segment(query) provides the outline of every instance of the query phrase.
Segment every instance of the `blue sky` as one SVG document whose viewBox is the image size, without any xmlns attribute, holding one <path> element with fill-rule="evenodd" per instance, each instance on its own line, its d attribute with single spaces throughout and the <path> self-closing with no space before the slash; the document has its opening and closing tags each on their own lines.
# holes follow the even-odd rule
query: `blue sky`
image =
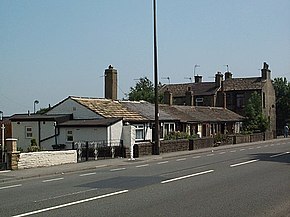
<svg viewBox="0 0 290 217">
<path fill-rule="evenodd" d="M 6 114 L 22 113 L 33 110 L 33 103 L 36 99 L 40 102 L 36 108 L 52 106 L 70 95 L 96 97 L 104 97 L 104 71 L 111 63 L 118 71 L 118 98 L 123 98 L 130 88 L 136 84 L 136 79 L 146 76 L 153 81 L 153 33 L 152 0 L 25 0 L 21 1 L 11 0 L 0 0 L 0 109 Z M 279 77 L 286 77 L 290 82 L 290 0 L 157 0 L 158 50 L 158 66 L 159 78 L 162 83 L 169 82 L 163 77 L 170 77 L 170 83 L 180 83 L 190 81 L 184 77 L 192 77 L 194 64 L 201 65 L 196 69 L 196 73 L 203 76 L 203 81 L 213 81 L 214 74 L 218 71 L 225 72 L 227 63 L 234 77 L 251 77 L 260 76 L 260 70 L 265 60 L 272 71 L 272 78 Z"/>
</svg>

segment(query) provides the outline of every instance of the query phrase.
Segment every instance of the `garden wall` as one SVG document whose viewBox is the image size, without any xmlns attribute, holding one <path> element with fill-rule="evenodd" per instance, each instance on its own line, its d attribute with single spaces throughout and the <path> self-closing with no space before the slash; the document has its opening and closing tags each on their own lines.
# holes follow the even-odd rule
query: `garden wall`
<svg viewBox="0 0 290 217">
<path fill-rule="evenodd" d="M 20 155 L 18 163 L 18 169 L 23 169 L 39 167 L 46 167 L 56 165 L 71 163 L 77 163 L 77 151 L 75 150 L 68 150 L 66 151 L 46 151 L 38 152 L 20 153 Z"/>
</svg>

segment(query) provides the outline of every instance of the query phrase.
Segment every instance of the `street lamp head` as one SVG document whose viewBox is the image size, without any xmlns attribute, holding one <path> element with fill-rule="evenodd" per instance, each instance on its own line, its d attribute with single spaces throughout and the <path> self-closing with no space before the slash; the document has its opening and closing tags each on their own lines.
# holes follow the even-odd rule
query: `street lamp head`
<svg viewBox="0 0 290 217">
<path fill-rule="evenodd" d="M 39 104 L 39 101 L 37 100 L 34 101 L 35 104 Z"/>
<path fill-rule="evenodd" d="M 4 115 L 3 111 L 0 111 L 0 119 L 2 122 L 3 118 L 3 113 Z"/>
</svg>

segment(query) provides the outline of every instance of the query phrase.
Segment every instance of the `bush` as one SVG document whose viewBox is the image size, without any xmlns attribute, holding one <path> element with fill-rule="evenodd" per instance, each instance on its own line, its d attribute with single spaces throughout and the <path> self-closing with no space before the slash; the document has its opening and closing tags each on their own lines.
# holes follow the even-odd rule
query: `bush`
<svg viewBox="0 0 290 217">
<path fill-rule="evenodd" d="M 31 144 L 28 148 L 27 151 L 30 152 L 36 152 L 41 151 L 40 147 L 37 145 L 39 144 L 37 144 L 35 139 L 31 139 Z"/>
<path fill-rule="evenodd" d="M 174 132 L 171 132 L 163 138 L 165 139 L 163 140 L 171 140 L 186 139 L 190 139 L 197 138 L 197 136 L 195 135 L 189 135 L 188 133 L 184 132 L 176 131 L 172 131 Z"/>
</svg>

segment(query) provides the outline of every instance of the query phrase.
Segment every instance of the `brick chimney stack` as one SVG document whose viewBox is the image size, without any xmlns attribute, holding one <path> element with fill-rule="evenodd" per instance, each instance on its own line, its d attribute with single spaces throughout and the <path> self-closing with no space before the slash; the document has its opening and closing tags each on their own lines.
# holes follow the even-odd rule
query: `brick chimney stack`
<svg viewBox="0 0 290 217">
<path fill-rule="evenodd" d="M 198 75 L 196 75 L 195 77 L 194 75 L 195 81 L 195 83 L 201 83 L 202 81 L 202 76 Z"/>
<path fill-rule="evenodd" d="M 216 87 L 221 87 L 222 82 L 223 78 L 223 74 L 221 72 L 217 72 L 217 74 L 215 76 L 215 81 Z"/>
<path fill-rule="evenodd" d="M 116 100 L 117 98 L 117 70 L 112 67 L 114 66 L 110 65 L 109 65 L 108 69 L 105 70 L 105 98 L 108 99 Z"/>
<path fill-rule="evenodd" d="M 261 75 L 263 80 L 271 79 L 271 70 L 269 70 L 269 65 L 265 62 L 264 61 L 263 68 L 262 70 L 261 68 Z"/>
</svg>

